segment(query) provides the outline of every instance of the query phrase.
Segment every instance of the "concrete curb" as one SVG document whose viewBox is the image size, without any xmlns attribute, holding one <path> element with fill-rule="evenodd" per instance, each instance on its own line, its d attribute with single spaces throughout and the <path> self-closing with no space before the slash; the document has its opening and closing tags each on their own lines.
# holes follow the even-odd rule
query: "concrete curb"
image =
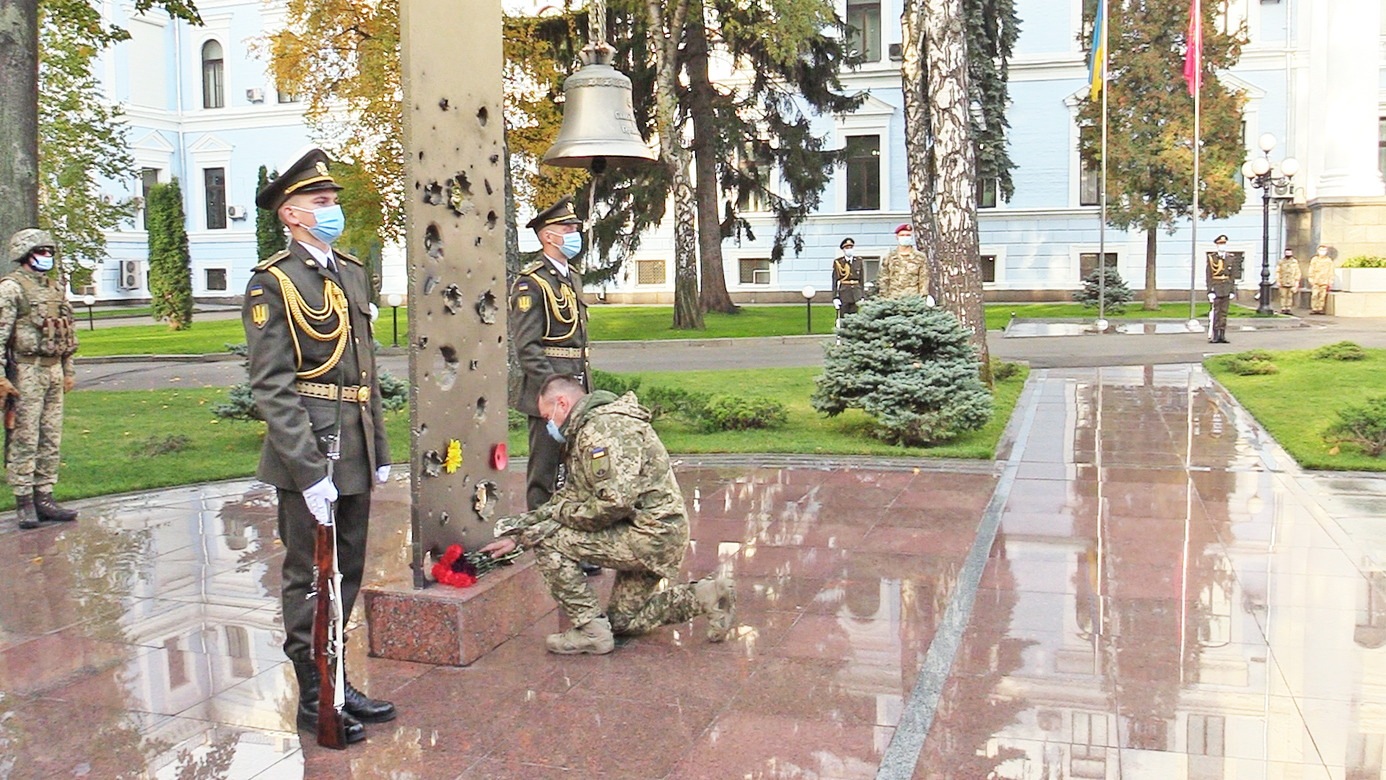
<svg viewBox="0 0 1386 780">
<path fill-rule="evenodd" d="M 135 363 L 209 363 L 239 360 L 244 358 L 229 352 L 198 354 L 150 354 L 91 356 L 83 356 L 79 352 L 75 359 L 78 364 L 93 365 Z"/>
</svg>

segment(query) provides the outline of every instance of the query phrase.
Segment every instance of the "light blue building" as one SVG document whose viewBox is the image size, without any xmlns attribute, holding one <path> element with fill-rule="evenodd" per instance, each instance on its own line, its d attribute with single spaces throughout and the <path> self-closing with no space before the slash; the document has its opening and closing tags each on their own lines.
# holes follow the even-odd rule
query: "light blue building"
<svg viewBox="0 0 1386 780">
<path fill-rule="evenodd" d="M 283 6 L 252 1 L 214 0 L 198 4 L 207 26 L 198 28 L 158 15 L 130 17 L 126 6 L 104 4 L 110 19 L 130 29 L 133 39 L 114 48 L 104 62 L 108 93 L 127 108 L 136 158 L 147 183 L 177 176 L 183 186 L 194 269 L 194 291 L 199 297 L 234 296 L 243 288 L 255 259 L 253 194 L 259 165 L 275 168 L 308 140 L 301 103 L 275 89 L 263 60 L 251 55 L 251 45 L 284 23 Z M 1248 157 L 1259 156 L 1258 139 L 1269 132 L 1278 140 L 1270 160 L 1294 156 L 1302 168 L 1270 212 L 1271 257 L 1288 245 L 1302 258 L 1320 241 L 1334 246 L 1338 257 L 1386 253 L 1386 204 L 1380 171 L 1386 132 L 1386 74 L 1382 73 L 1383 0 L 1219 0 L 1220 24 L 1245 25 L 1250 39 L 1237 66 L 1222 79 L 1245 93 L 1244 132 Z M 989 299 L 1059 299 L 1079 288 L 1083 273 L 1096 266 L 1099 238 L 1096 174 L 1079 159 L 1077 112 L 1087 90 L 1087 66 L 1081 44 L 1083 0 L 1017 0 L 1022 31 L 1010 67 L 1010 141 L 1016 194 L 1005 203 L 983 182 L 980 215 L 982 267 Z M 723 244 L 728 289 L 741 302 L 797 301 L 802 286 L 828 289 L 831 261 L 842 238 L 852 236 L 872 275 L 877 261 L 894 243 L 894 227 L 909 220 L 899 62 L 899 0 L 840 0 L 839 12 L 863 33 L 854 41 L 868 61 L 844 77 L 845 87 L 869 94 L 863 107 L 849 115 L 816 119 L 835 144 L 852 152 L 824 195 L 822 208 L 802 227 L 807 247 L 774 265 L 768 259 L 774 228 L 769 214 L 749 215 L 758 240 Z M 610 302 L 653 302 L 673 299 L 672 233 L 667 224 L 646 237 L 638 254 L 600 293 Z M 137 222 L 110 237 L 111 257 L 96 275 L 101 299 L 145 299 L 145 238 Z M 1252 288 L 1258 277 L 1262 229 L 1260 192 L 1249 188 L 1246 209 L 1231 219 L 1201 224 L 1198 257 L 1221 232 L 1253 262 L 1243 283 Z M 1170 298 L 1187 294 L 1195 254 L 1188 223 L 1158 238 L 1158 287 Z M 1145 234 L 1107 230 L 1105 250 L 1134 289 L 1144 284 Z M 403 260 L 386 255 L 386 291 L 403 290 Z"/>
</svg>

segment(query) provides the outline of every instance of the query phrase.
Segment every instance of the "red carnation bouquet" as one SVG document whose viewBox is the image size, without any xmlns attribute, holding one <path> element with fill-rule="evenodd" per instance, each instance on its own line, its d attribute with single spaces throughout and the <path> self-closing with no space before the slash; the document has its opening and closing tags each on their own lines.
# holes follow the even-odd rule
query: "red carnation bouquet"
<svg viewBox="0 0 1386 780">
<path fill-rule="evenodd" d="M 454 544 L 448 547 L 442 557 L 434 565 L 431 571 L 434 578 L 437 582 L 459 588 L 465 588 L 474 585 L 477 580 L 477 569 L 467 558 L 461 545 Z"/>
</svg>

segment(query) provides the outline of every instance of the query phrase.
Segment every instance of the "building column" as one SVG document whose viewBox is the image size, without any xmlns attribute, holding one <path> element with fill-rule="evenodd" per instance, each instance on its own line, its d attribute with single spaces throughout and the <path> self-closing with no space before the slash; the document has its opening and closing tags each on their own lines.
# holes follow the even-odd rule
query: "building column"
<svg viewBox="0 0 1386 780">
<path fill-rule="evenodd" d="M 1323 152 L 1322 164 L 1311 196 L 1315 198 L 1381 196 L 1384 190 L 1382 176 L 1378 168 L 1378 119 L 1380 56 L 1380 0 L 1318 0 L 1313 5 L 1313 41 L 1321 52 L 1310 56 L 1321 61 L 1322 67 L 1313 69 L 1316 82 L 1310 90 L 1313 115 L 1311 124 L 1321 140 Z"/>
</svg>

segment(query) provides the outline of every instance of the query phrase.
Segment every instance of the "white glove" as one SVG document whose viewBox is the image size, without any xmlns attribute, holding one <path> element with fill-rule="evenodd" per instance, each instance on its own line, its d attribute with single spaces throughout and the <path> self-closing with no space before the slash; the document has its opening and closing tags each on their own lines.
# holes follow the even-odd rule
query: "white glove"
<svg viewBox="0 0 1386 780">
<path fill-rule="evenodd" d="M 931 295 L 926 296 L 926 302 L 929 307 L 933 307 L 936 305 L 935 298 Z"/>
<path fill-rule="evenodd" d="M 833 298 L 834 309 L 840 310 L 842 304 L 840 298 Z"/>
<path fill-rule="evenodd" d="M 338 492 L 335 486 L 329 478 L 325 477 L 303 491 L 303 496 L 310 512 L 319 524 L 327 525 L 330 521 L 329 505 L 338 499 Z"/>
<path fill-rule="evenodd" d="M 1216 297 L 1215 293 L 1210 292 L 1208 295 L 1208 299 L 1210 303 L 1214 301 Z"/>
<path fill-rule="evenodd" d="M 389 464 L 380 466 L 376 470 L 376 481 L 381 484 L 383 484 L 388 481 L 391 468 Z"/>
<path fill-rule="evenodd" d="M 370 319 L 372 323 L 378 320 L 379 314 L 379 309 L 375 303 L 370 303 L 369 306 Z"/>
</svg>

